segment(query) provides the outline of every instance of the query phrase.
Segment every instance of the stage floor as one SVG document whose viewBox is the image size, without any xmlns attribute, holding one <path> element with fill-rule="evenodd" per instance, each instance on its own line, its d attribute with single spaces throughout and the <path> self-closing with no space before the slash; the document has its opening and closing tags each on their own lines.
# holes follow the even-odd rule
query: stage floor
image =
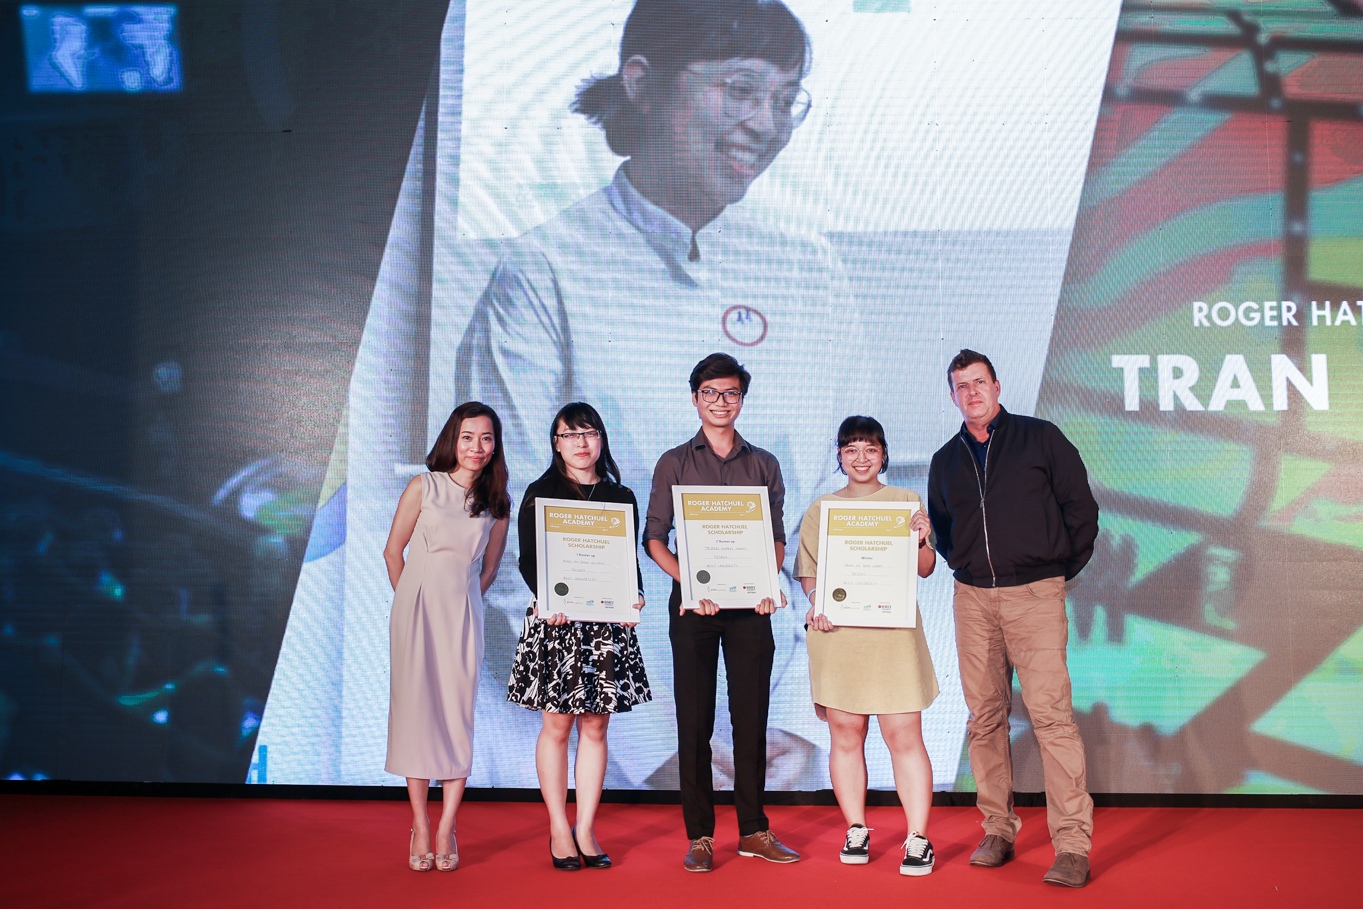
<svg viewBox="0 0 1363 909">
<path fill-rule="evenodd" d="M 737 856 L 733 809 L 720 807 L 715 872 L 689 875 L 679 865 L 686 846 L 678 807 L 603 805 L 597 836 L 617 865 L 608 871 L 558 872 L 549 866 L 543 806 L 529 803 L 469 802 L 461 808 L 458 826 L 462 866 L 452 874 L 409 872 L 405 865 L 409 813 L 403 802 L 95 797 L 0 795 L 0 904 L 6 907 L 93 906 L 105 907 L 442 906 L 642 907 L 873 906 L 924 900 L 930 905 L 1155 907 L 1357 905 L 1356 858 L 1363 811 L 1350 809 L 1179 809 L 1109 808 L 1097 810 L 1092 883 L 1077 892 L 1041 883 L 1052 857 L 1042 809 L 1024 809 L 1016 860 L 999 869 L 973 868 L 966 861 L 981 834 L 974 808 L 935 808 L 930 833 L 938 855 L 935 873 L 914 879 L 897 873 L 904 818 L 898 808 L 872 808 L 867 822 L 874 827 L 872 859 L 867 866 L 844 866 L 836 860 L 844 829 L 838 809 L 827 807 L 770 807 L 773 831 L 805 857 L 797 865 L 779 866 Z"/>
</svg>

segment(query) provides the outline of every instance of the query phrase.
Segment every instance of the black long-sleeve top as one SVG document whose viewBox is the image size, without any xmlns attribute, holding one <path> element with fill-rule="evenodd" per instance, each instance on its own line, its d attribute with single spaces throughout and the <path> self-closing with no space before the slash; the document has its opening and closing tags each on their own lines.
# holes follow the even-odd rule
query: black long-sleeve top
<svg viewBox="0 0 1363 909">
<path fill-rule="evenodd" d="M 638 590 L 642 594 L 644 588 L 637 550 L 640 524 L 636 497 L 630 488 L 604 479 L 594 486 L 573 487 L 552 466 L 527 488 L 522 498 L 517 525 L 520 552 L 518 566 L 523 579 L 533 593 L 537 592 L 537 563 L 535 543 L 536 524 L 534 503 L 537 497 L 628 504 L 632 507 L 636 533 L 636 570 L 638 574 Z"/>
</svg>

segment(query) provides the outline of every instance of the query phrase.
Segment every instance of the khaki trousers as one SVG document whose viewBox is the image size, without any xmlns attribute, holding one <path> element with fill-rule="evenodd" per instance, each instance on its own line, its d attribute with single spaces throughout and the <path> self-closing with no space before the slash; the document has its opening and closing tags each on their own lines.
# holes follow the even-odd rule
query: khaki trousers
<svg viewBox="0 0 1363 909">
<path fill-rule="evenodd" d="M 955 583 L 954 609 L 960 674 L 970 716 L 967 727 L 969 756 L 985 832 L 1014 841 L 1022 823 L 1014 811 L 1009 719 L 1015 668 L 1043 760 L 1049 832 L 1056 851 L 1089 855 L 1091 844 L 1093 803 L 1086 789 L 1086 763 L 1083 743 L 1073 719 L 1071 684 L 1066 659 L 1068 631 L 1064 579 L 1057 577 L 1026 585 L 988 589 Z"/>
</svg>

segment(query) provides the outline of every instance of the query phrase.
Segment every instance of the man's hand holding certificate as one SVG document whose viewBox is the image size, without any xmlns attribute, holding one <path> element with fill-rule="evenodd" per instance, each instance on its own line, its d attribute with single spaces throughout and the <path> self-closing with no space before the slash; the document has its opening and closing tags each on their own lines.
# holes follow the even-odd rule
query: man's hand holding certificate
<svg viewBox="0 0 1363 909">
<path fill-rule="evenodd" d="M 906 502 L 886 502 L 855 504 L 824 501 L 821 510 L 815 613 L 826 617 L 830 625 L 911 628 L 917 623 L 916 595 L 919 535 L 911 525 L 919 505 Z"/>
</svg>

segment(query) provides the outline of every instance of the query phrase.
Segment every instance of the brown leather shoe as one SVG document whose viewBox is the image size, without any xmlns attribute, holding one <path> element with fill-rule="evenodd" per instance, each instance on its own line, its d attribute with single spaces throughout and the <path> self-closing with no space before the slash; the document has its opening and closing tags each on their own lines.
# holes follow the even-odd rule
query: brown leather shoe
<svg viewBox="0 0 1363 909">
<path fill-rule="evenodd" d="M 1052 866 L 1043 878 L 1044 882 L 1057 885 L 1078 888 L 1084 887 L 1089 880 L 1090 865 L 1088 857 L 1074 853 L 1063 852 L 1058 854 Z"/>
<path fill-rule="evenodd" d="M 997 867 L 1002 865 L 1013 857 L 1014 853 L 1013 843 L 1000 835 L 988 834 L 982 840 L 970 859 L 968 864 L 983 867 Z"/>
<path fill-rule="evenodd" d="M 691 841 L 688 853 L 683 860 L 683 866 L 686 871 L 693 872 L 708 872 L 712 870 L 713 864 L 713 837 L 703 836 L 695 840 Z"/>
<path fill-rule="evenodd" d="M 740 837 L 738 851 L 740 856 L 761 858 L 774 863 L 790 863 L 799 861 L 800 857 L 798 853 L 782 844 L 770 831 L 766 830 Z"/>
</svg>

